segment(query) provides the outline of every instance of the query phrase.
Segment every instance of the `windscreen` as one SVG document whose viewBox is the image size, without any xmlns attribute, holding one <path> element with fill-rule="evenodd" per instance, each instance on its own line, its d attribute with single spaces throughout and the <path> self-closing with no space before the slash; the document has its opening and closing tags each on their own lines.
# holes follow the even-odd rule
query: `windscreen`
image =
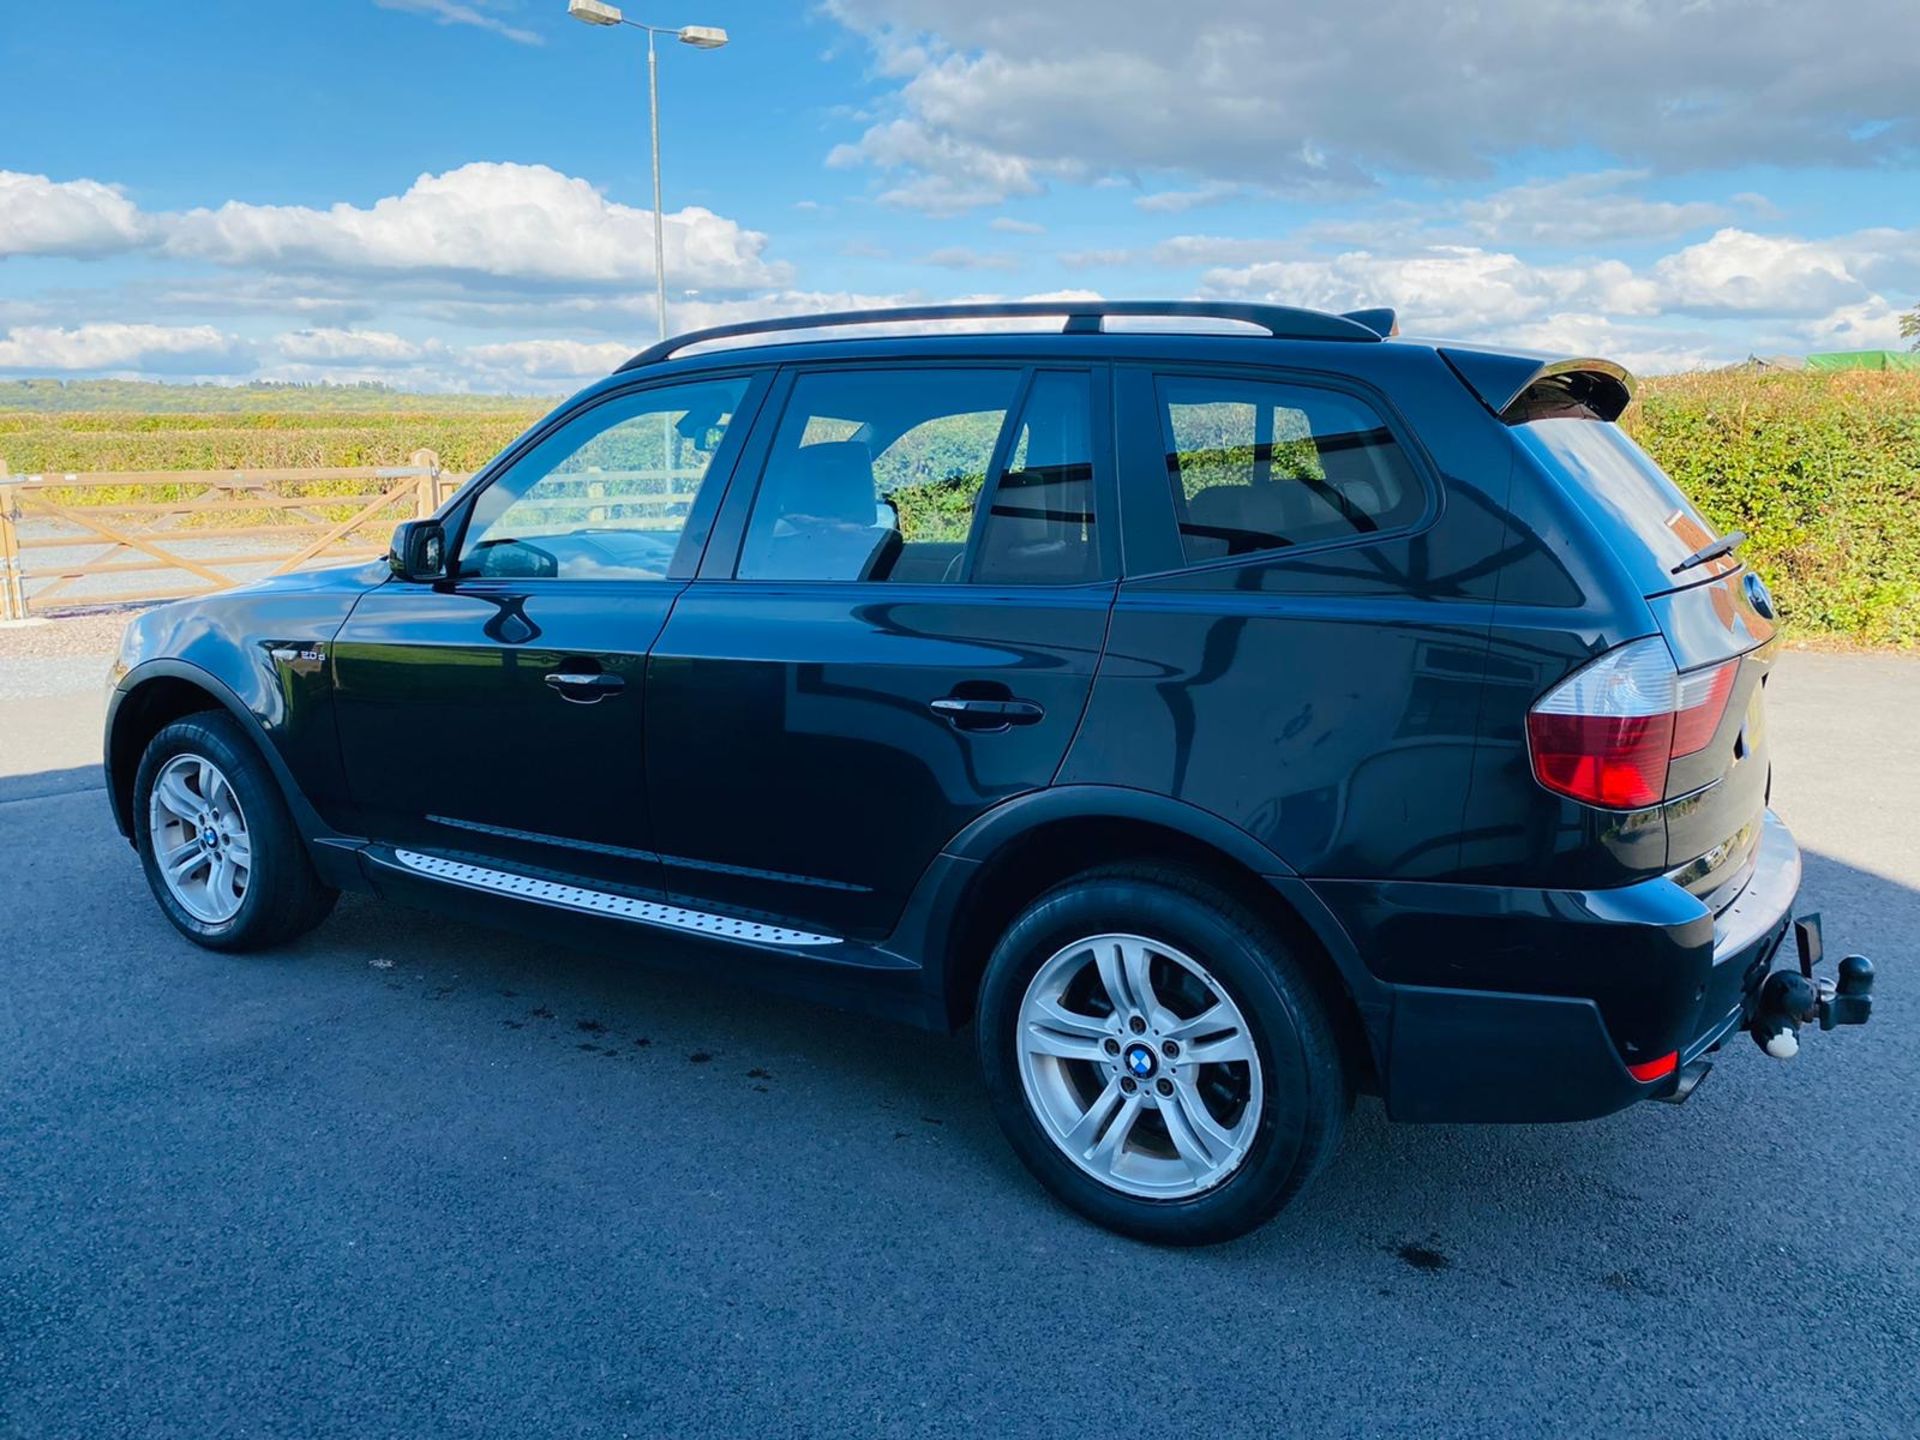
<svg viewBox="0 0 1920 1440">
<path fill-rule="evenodd" d="M 1718 535 L 1663 471 L 1626 433 L 1614 424 L 1591 419 L 1557 418 L 1536 420 L 1514 427 L 1515 438 L 1553 475 L 1574 489 L 1577 497 L 1596 511 L 1629 565 L 1644 577 L 1646 594 L 1698 583 L 1738 567 L 1738 561 L 1729 556 L 1673 574 L 1674 567 Z"/>
</svg>

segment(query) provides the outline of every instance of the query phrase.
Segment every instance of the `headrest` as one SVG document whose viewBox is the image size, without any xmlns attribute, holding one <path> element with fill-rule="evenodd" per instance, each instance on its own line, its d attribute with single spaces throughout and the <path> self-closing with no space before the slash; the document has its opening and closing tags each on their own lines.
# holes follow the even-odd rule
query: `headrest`
<svg viewBox="0 0 1920 1440">
<path fill-rule="evenodd" d="M 787 515 L 807 515 L 865 526 L 876 523 L 876 492 L 871 458 L 865 443 L 853 440 L 813 443 L 799 448 L 781 491 L 781 512 Z"/>
</svg>

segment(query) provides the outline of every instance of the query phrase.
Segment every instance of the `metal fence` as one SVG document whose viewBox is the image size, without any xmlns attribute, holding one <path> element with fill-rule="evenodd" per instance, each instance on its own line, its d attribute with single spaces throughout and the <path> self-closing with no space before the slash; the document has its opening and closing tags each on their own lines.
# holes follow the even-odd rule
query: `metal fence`
<svg viewBox="0 0 1920 1440">
<path fill-rule="evenodd" d="M 110 472 L 11 475 L 0 460 L 0 621 L 97 606 L 154 601 L 208 593 L 307 566 L 383 555 L 392 525 L 403 519 L 429 515 L 468 477 L 444 472 L 434 451 L 419 450 L 402 466 L 171 472 Z"/>
</svg>

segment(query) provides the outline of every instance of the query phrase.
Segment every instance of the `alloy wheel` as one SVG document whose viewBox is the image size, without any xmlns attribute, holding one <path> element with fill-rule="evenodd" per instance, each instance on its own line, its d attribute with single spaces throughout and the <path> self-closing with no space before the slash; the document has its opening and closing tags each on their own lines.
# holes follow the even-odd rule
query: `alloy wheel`
<svg viewBox="0 0 1920 1440">
<path fill-rule="evenodd" d="M 168 760 L 155 778 L 149 798 L 149 841 L 156 864 L 169 893 L 195 919 L 214 926 L 231 920 L 241 908 L 252 876 L 251 844 L 246 820 L 231 782 L 213 762 L 201 756 L 185 752 Z"/>
<path fill-rule="evenodd" d="M 1053 1143 L 1084 1171 L 1103 1184 L 1129 1195 L 1166 1200 L 1188 1199 L 1220 1186 L 1245 1159 L 1258 1128 L 1262 1102 L 1260 1061 L 1247 1020 L 1225 988 L 1196 960 L 1166 943 L 1131 934 L 1100 934 L 1065 945 L 1038 968 L 1020 1004 L 1017 1041 L 1019 1069 L 1028 1104 Z"/>
</svg>

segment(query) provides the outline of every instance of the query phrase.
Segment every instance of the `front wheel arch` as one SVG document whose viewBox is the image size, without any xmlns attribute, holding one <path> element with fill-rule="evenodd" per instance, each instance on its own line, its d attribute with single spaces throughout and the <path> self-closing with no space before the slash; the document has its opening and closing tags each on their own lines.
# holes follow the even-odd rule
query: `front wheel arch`
<svg viewBox="0 0 1920 1440">
<path fill-rule="evenodd" d="M 135 833 L 132 811 L 134 782 L 140 761 L 152 739 L 166 726 L 191 714 L 231 709 L 205 684 L 174 674 L 158 674 L 117 692 L 110 711 L 105 749 L 105 759 L 110 799 L 119 831 L 132 842 Z"/>
<path fill-rule="evenodd" d="M 134 780 L 141 758 L 152 739 L 171 723 L 192 714 L 213 711 L 223 712 L 237 722 L 271 773 L 306 841 L 324 829 L 258 718 L 234 691 L 213 674 L 181 661 L 162 659 L 145 662 L 122 680 L 108 707 L 105 759 L 110 799 L 119 831 L 132 843 L 134 832 L 132 809 Z"/>
</svg>

